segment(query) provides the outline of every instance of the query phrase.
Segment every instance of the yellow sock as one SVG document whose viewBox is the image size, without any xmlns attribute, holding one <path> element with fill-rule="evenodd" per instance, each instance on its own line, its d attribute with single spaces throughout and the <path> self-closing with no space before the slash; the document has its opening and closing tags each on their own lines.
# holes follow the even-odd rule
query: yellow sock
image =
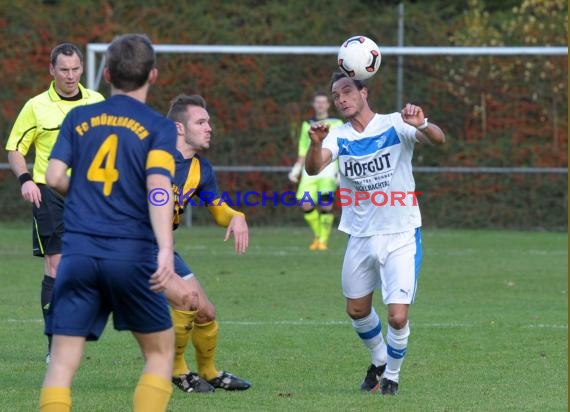
<svg viewBox="0 0 570 412">
<path fill-rule="evenodd" d="M 216 320 L 203 324 L 194 324 L 194 327 L 192 331 L 192 342 L 195 349 L 195 354 L 199 375 L 205 379 L 210 380 L 217 376 L 218 372 L 215 366 L 215 352 L 217 344 L 218 330 L 218 325 Z"/>
<path fill-rule="evenodd" d="M 184 311 L 171 308 L 171 316 L 173 323 L 175 334 L 175 354 L 173 366 L 173 376 L 177 376 L 186 374 L 189 372 L 189 368 L 186 362 L 184 355 L 190 338 L 196 311 Z"/>
<path fill-rule="evenodd" d="M 304 213 L 304 218 L 312 230 L 315 238 L 319 238 L 320 236 L 321 229 L 320 225 L 319 212 L 317 209 L 312 209 L 311 211 L 307 212 Z"/>
<path fill-rule="evenodd" d="M 134 412 L 159 412 L 166 411 L 172 392 L 172 386 L 170 381 L 159 376 L 146 373 L 142 375 L 135 390 L 133 402 L 133 408 Z"/>
<path fill-rule="evenodd" d="M 320 214 L 320 234 L 319 238 L 321 243 L 328 244 L 328 242 L 332 228 L 334 220 L 334 214 L 330 212 L 325 212 Z"/>
<path fill-rule="evenodd" d="M 71 399 L 71 390 L 67 387 L 45 387 L 41 389 L 39 406 L 40 408 L 40 412 L 67 412 L 71 411 L 72 400 Z"/>
</svg>

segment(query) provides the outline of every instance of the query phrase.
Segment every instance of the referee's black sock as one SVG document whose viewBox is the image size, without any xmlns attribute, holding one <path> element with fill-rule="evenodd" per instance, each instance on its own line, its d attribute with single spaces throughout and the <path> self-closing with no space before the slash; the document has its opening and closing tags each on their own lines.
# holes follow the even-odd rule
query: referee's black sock
<svg viewBox="0 0 570 412">
<path fill-rule="evenodd" d="M 42 312 L 44 320 L 44 326 L 46 321 L 46 316 L 50 305 L 55 278 L 51 277 L 45 274 L 42 281 L 41 294 L 41 302 Z M 51 336 L 48 336 L 48 351 L 51 350 Z"/>
</svg>

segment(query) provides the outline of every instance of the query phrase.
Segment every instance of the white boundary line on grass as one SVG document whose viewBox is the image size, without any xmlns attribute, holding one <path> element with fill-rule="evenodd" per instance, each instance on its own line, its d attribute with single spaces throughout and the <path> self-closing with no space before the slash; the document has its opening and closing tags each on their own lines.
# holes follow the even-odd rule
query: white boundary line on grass
<svg viewBox="0 0 570 412">
<path fill-rule="evenodd" d="M 566 329 L 569 327 L 566 325 L 562 325 L 544 324 L 531 325 L 533 324 L 526 326 L 526 328 L 543 328 L 562 329 Z"/>
<path fill-rule="evenodd" d="M 219 321 L 220 324 L 243 326 L 327 326 L 333 326 L 337 325 L 350 326 L 350 320 L 305 320 L 302 319 L 298 320 L 266 321 L 235 321 L 229 320 L 223 321 Z M 480 327 L 483 325 L 467 323 L 413 323 L 411 327 L 430 328 L 467 328 Z M 526 328 L 563 329 L 567 329 L 569 325 L 557 324 L 531 324 L 520 326 Z M 0 323 L 41 323 L 44 319 L 15 319 L 11 318 L 9 319 L 1 320 Z"/>
<path fill-rule="evenodd" d="M 282 325 L 301 326 L 320 326 L 343 325 L 351 325 L 349 320 L 342 321 L 338 320 L 323 321 L 305 320 L 264 321 L 229 321 L 218 321 L 222 324 L 252 326 L 278 326 Z M 482 325 L 466 323 L 416 323 L 412 323 L 412 327 L 431 328 L 464 328 L 481 327 Z M 520 326 L 524 328 L 535 328 L 558 329 L 567 329 L 567 325 L 545 324 L 531 324 Z"/>
<path fill-rule="evenodd" d="M 300 326 L 331 326 L 338 325 L 349 326 L 351 325 L 350 320 L 324 320 L 320 321 L 312 320 L 302 320 L 265 321 L 220 321 L 221 324 L 252 326 L 279 326 L 283 325 Z M 413 324 L 413 327 L 419 326 L 423 327 L 444 328 L 467 328 L 474 327 L 474 324 L 460 323 L 439 323 L 423 324 L 417 323 L 419 324 Z"/>
</svg>

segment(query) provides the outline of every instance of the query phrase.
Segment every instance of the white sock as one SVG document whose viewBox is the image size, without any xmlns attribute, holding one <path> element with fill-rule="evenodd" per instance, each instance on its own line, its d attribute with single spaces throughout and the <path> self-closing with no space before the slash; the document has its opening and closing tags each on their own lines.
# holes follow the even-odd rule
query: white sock
<svg viewBox="0 0 570 412">
<path fill-rule="evenodd" d="M 395 382 L 399 382 L 399 372 L 407 350 L 408 338 L 410 334 L 409 322 L 407 322 L 405 327 L 399 330 L 393 328 L 389 326 L 387 334 L 387 352 L 388 356 L 387 361 L 387 366 L 385 372 L 384 377 Z"/>
<path fill-rule="evenodd" d="M 382 324 L 374 308 L 373 307 L 371 313 L 366 317 L 359 319 L 353 319 L 352 322 L 353 327 L 364 344 L 371 352 L 372 363 L 376 366 L 384 365 L 387 361 L 387 350 L 382 333 Z"/>
</svg>

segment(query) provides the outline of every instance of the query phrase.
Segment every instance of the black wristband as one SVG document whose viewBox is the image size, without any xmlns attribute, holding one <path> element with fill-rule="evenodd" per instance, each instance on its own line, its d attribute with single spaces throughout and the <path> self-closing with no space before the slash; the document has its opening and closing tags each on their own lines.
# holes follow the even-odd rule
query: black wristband
<svg viewBox="0 0 570 412">
<path fill-rule="evenodd" d="M 30 173 L 26 172 L 22 174 L 18 177 L 20 184 L 21 185 L 28 181 L 32 181 L 33 179 Z"/>
</svg>

